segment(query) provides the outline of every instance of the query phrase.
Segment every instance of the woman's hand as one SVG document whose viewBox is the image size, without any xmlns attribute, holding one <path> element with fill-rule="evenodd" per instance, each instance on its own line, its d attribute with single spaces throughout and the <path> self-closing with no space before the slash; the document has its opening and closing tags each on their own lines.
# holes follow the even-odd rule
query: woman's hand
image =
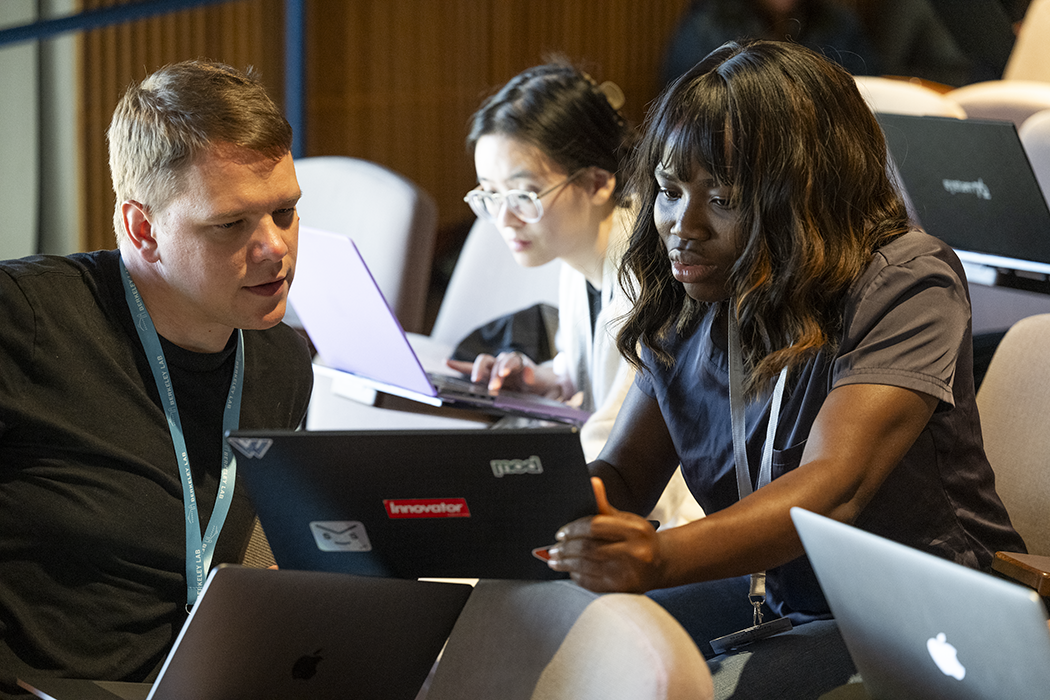
<svg viewBox="0 0 1050 700">
<path fill-rule="evenodd" d="M 562 527 L 556 535 L 557 544 L 549 549 L 549 566 L 556 571 L 569 572 L 574 581 L 584 587 L 597 592 L 641 592 L 661 587 L 662 563 L 657 533 L 649 521 L 632 513 L 617 510 L 608 503 L 602 479 L 595 477 L 591 478 L 598 506 L 599 515 L 577 520 Z"/>
<path fill-rule="evenodd" d="M 504 388 L 515 391 L 544 395 L 553 398 L 560 398 L 561 390 L 554 372 L 548 368 L 539 365 L 522 353 L 515 351 L 502 353 L 494 357 L 488 354 L 479 354 L 472 364 L 466 361 L 448 360 L 447 366 L 464 374 L 468 374 L 473 382 L 486 383 L 491 392 L 495 393 Z"/>
</svg>

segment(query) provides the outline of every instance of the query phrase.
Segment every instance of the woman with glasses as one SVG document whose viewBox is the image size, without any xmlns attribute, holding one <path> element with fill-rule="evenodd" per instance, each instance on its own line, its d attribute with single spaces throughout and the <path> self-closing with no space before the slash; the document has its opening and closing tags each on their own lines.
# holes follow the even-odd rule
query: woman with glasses
<svg viewBox="0 0 1050 700">
<path fill-rule="evenodd" d="M 531 268 L 559 260 L 565 263 L 560 281 L 558 355 L 552 363 L 539 365 L 519 352 L 479 356 L 472 364 L 459 362 L 452 365 L 495 390 L 505 387 L 567 400 L 582 391 L 583 407 L 596 412 L 584 429 L 585 445 L 591 444 L 589 458 L 597 454 L 634 373 L 615 348 L 615 329 L 609 323 L 624 311 L 616 282 L 618 255 L 612 252 L 623 244 L 632 221 L 619 168 L 635 136 L 618 111 L 622 97 L 614 103 L 596 82 L 565 61 L 560 60 L 521 72 L 485 102 L 474 115 L 467 142 L 474 155 L 479 186 L 464 197 L 478 216 L 494 223 L 518 264 Z"/>
<path fill-rule="evenodd" d="M 668 88 L 652 109 L 631 173 L 640 212 L 622 263 L 634 303 L 618 338 L 619 348 L 639 370 L 601 456 L 590 464 L 600 513 L 560 528 L 548 564 L 595 591 L 647 592 L 678 618 L 712 662 L 716 686 L 739 697 L 814 698 L 850 679 L 854 668 L 790 519 L 790 507 L 799 506 L 974 568 L 988 569 L 995 551 L 1023 547 L 998 497 L 983 446 L 973 384 L 969 302 L 963 268 L 950 247 L 910 225 L 901 195 L 887 176 L 887 150 L 881 130 L 846 70 L 810 50 L 788 42 L 758 42 L 718 48 Z M 707 517 L 656 532 L 643 517 L 679 465 Z M 734 654 L 716 640 L 743 630 L 769 636 Z"/>
<path fill-rule="evenodd" d="M 586 459 L 594 459 L 603 446 L 635 373 L 615 347 L 616 323 L 628 311 L 618 279 L 619 262 L 634 216 L 620 170 L 636 136 L 619 111 L 625 98 L 614 83 L 600 84 L 562 59 L 521 72 L 487 100 L 473 116 L 467 143 L 474 155 L 479 186 L 464 197 L 478 216 L 493 222 L 519 265 L 531 267 L 561 260 L 557 354 L 552 363 L 538 364 L 518 351 L 477 357 L 473 363 L 450 361 L 450 366 L 497 390 L 503 387 L 569 400 L 578 395 L 592 415 L 580 432 Z M 669 524 L 701 515 L 679 476 L 652 516 Z"/>
</svg>

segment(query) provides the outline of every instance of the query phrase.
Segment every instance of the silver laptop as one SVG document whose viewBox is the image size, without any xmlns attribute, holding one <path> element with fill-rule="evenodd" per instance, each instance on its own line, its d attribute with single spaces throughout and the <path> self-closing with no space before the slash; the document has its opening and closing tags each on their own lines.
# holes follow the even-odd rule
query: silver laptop
<svg viewBox="0 0 1050 700">
<path fill-rule="evenodd" d="M 927 232 L 940 238 L 954 248 L 963 262 L 1011 271 L 1050 274 L 1050 210 L 1012 122 L 878 113 L 877 118 L 883 129 L 892 158 L 918 221 Z"/>
<path fill-rule="evenodd" d="M 485 384 L 473 383 L 462 377 L 426 371 L 352 240 L 346 236 L 300 226 L 296 275 L 289 299 L 299 319 L 322 359 L 328 366 L 353 375 L 371 387 L 387 393 L 435 406 L 449 405 L 479 409 L 497 414 L 519 415 L 581 425 L 590 412 L 538 395 L 507 391 L 491 394 Z"/>
<path fill-rule="evenodd" d="M 412 700 L 419 691 L 472 589 L 468 585 L 360 577 L 341 574 L 219 566 L 211 571 L 201 595 L 153 684 L 98 682 L 85 680 L 34 678 L 20 679 L 18 683 L 38 697 L 53 700 L 228 700 L 232 698 L 332 699 L 363 698 Z"/>
<path fill-rule="evenodd" d="M 577 430 L 562 426 L 551 428 L 463 430 L 363 431 L 233 431 L 228 439 L 237 452 L 238 467 L 280 567 L 395 577 L 545 579 L 565 577 L 549 568 L 541 555 L 562 525 L 598 511 Z"/>
<path fill-rule="evenodd" d="M 1046 699 L 1050 693 L 1050 630 L 1042 601 L 1034 591 L 795 507 L 790 513 L 849 651 L 863 680 L 863 686 L 854 685 L 828 694 L 827 698 L 869 697 L 878 700 L 1003 700 Z"/>
</svg>

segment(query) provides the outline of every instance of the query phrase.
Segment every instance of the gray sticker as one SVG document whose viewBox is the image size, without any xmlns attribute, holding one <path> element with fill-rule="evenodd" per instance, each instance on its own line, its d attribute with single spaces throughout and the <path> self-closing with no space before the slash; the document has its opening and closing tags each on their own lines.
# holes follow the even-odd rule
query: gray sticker
<svg viewBox="0 0 1050 700">
<path fill-rule="evenodd" d="M 319 550 L 329 552 L 369 552 L 372 548 L 364 524 L 359 521 L 311 521 L 310 528 Z"/>
</svg>

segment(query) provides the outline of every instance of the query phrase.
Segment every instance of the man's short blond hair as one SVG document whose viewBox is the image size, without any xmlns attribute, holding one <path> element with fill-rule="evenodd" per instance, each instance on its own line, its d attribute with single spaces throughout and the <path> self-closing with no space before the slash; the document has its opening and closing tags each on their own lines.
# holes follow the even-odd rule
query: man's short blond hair
<svg viewBox="0 0 1050 700">
<path fill-rule="evenodd" d="M 183 171 L 200 155 L 216 145 L 227 145 L 247 149 L 278 160 L 291 151 L 293 130 L 272 101 L 252 68 L 243 72 L 220 63 L 201 61 L 187 61 L 164 67 L 128 89 L 116 107 L 108 132 L 110 170 L 116 198 L 115 225 L 118 243 L 124 238 L 121 210 L 122 202 L 136 201 L 152 213 L 161 212 L 180 191 Z"/>
</svg>

